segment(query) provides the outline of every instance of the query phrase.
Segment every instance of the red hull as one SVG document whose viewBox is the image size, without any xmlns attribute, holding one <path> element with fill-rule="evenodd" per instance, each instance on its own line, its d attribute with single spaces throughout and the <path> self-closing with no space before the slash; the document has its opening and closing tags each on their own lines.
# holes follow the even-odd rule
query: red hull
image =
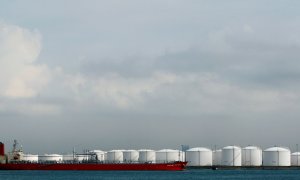
<svg viewBox="0 0 300 180">
<path fill-rule="evenodd" d="M 184 169 L 186 165 L 186 162 L 176 162 L 174 163 L 167 163 L 139 164 L 133 164 L 135 163 L 127 164 L 47 164 L 31 163 L 9 164 L 11 163 L 5 164 L 0 164 L 0 170 L 96 170 L 94 171 L 101 170 L 123 170 L 128 171 L 126 170 L 141 171 L 152 171 L 150 170 L 157 171 L 163 170 L 170 171 L 179 171 Z"/>
</svg>

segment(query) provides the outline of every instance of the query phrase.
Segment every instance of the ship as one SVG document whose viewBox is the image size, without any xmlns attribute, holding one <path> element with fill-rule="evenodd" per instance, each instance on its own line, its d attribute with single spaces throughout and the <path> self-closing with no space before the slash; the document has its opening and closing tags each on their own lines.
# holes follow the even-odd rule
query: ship
<svg viewBox="0 0 300 180">
<path fill-rule="evenodd" d="M 17 150 L 16 147 L 18 141 L 14 141 L 13 150 L 6 155 L 4 149 L 4 144 L 0 142 L 0 170 L 68 170 L 81 171 L 79 170 L 86 171 L 181 171 L 185 169 L 187 162 L 179 161 L 161 163 L 149 162 L 117 162 L 115 163 L 102 161 L 98 161 L 97 158 L 93 160 L 76 161 L 75 159 L 72 161 L 61 161 L 43 162 L 35 161 L 37 162 L 24 161 L 22 157 L 24 156 L 22 148 Z"/>
<path fill-rule="evenodd" d="M 39 163 L 12 163 L 0 164 L 0 170 L 83 170 L 88 171 L 86 170 L 95 171 L 109 171 L 107 170 L 116 171 L 180 171 L 185 169 L 186 163 L 184 162 L 175 162 L 171 163 L 114 163 L 60 163 L 53 163 L 49 164 Z"/>
</svg>

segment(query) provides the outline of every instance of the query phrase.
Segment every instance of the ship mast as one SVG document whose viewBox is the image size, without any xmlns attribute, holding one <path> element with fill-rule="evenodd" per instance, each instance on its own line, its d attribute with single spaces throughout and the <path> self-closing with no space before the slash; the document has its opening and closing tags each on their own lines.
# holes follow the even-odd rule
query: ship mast
<svg viewBox="0 0 300 180">
<path fill-rule="evenodd" d="M 12 152 L 16 152 L 17 150 L 16 149 L 18 144 L 17 140 L 14 140 L 13 148 Z"/>
</svg>

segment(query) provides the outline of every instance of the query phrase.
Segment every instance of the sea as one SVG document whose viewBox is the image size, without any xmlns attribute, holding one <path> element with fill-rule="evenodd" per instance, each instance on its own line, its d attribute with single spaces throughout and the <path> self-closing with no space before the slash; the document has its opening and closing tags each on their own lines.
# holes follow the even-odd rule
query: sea
<svg viewBox="0 0 300 180">
<path fill-rule="evenodd" d="M 151 180 L 181 180 L 185 179 L 224 180 L 233 180 L 240 179 L 247 180 L 251 179 L 256 180 L 264 180 L 268 179 L 272 180 L 291 179 L 300 180 L 300 170 L 220 170 L 198 169 L 189 169 L 182 171 L 0 171 L 0 180 L 99 180 L 138 180 L 142 179 Z"/>
</svg>

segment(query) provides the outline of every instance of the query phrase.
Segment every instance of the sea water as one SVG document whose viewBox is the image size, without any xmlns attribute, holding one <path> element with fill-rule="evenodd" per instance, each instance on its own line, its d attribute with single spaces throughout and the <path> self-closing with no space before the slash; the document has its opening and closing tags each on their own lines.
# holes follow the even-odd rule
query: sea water
<svg viewBox="0 0 300 180">
<path fill-rule="evenodd" d="M 274 180 L 289 179 L 300 179 L 300 170 L 214 170 L 205 170 L 197 170 L 171 171 L 0 171 L 0 180 L 86 180 L 95 180 L 99 179 L 108 180 L 137 180 L 141 179 L 158 180 L 171 180 L 194 179 L 217 180 L 222 180 L 243 179 L 247 180 L 250 179 L 261 180 L 270 179 Z"/>
</svg>

